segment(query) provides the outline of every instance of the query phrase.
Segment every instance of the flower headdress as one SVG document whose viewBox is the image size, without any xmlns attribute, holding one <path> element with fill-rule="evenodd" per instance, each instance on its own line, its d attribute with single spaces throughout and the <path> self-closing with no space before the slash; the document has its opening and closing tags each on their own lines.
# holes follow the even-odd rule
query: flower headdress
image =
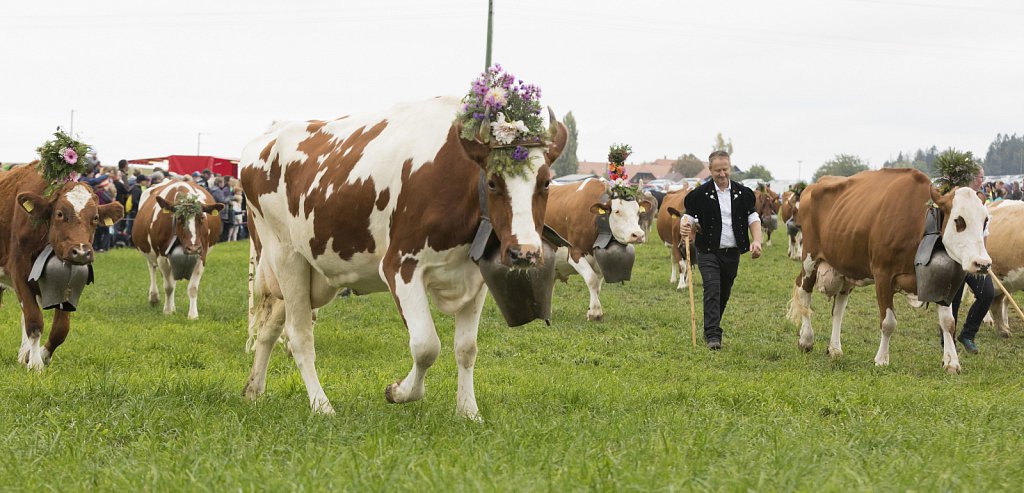
<svg viewBox="0 0 1024 493">
<path fill-rule="evenodd" d="M 197 197 L 190 193 L 182 193 L 176 196 L 173 213 L 176 220 L 186 221 L 199 215 L 202 211 L 202 205 Z"/>
<path fill-rule="evenodd" d="M 940 175 L 936 180 L 940 192 L 944 194 L 956 187 L 969 186 L 981 170 L 981 166 L 975 159 L 970 151 L 963 152 L 953 149 L 949 149 L 938 156 L 934 163 Z"/>
<path fill-rule="evenodd" d="M 543 145 L 545 133 L 541 116 L 540 88 L 532 84 L 527 84 L 504 71 L 500 64 L 495 64 L 473 81 L 470 91 L 462 99 L 463 107 L 456 120 L 462 125 L 460 137 L 467 140 L 477 140 L 492 147 L 486 168 L 489 174 L 525 174 L 530 165 L 528 146 Z"/>
<path fill-rule="evenodd" d="M 37 169 L 47 183 L 45 193 L 49 195 L 65 183 L 77 180 L 78 175 L 88 172 L 88 164 L 84 157 L 88 151 L 88 146 L 65 133 L 59 127 L 54 134 L 55 139 L 47 141 L 36 150 L 40 157 Z"/>
<path fill-rule="evenodd" d="M 628 185 L 628 176 L 625 170 L 624 163 L 632 151 L 630 146 L 626 144 L 616 144 L 611 146 L 610 145 L 608 157 L 609 162 L 608 169 L 611 186 L 609 193 L 611 198 L 617 198 L 625 200 L 636 200 L 640 195 L 639 187 Z"/>
</svg>

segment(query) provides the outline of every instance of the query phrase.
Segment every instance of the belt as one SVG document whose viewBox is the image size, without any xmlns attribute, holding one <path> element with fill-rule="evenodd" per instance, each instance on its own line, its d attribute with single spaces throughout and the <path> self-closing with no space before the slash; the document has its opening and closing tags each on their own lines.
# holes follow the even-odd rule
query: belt
<svg viewBox="0 0 1024 493">
<path fill-rule="evenodd" d="M 729 248 L 721 248 L 717 249 L 718 254 L 719 253 L 730 253 L 728 254 L 736 253 L 740 253 L 740 249 L 737 247 L 731 247 Z"/>
</svg>

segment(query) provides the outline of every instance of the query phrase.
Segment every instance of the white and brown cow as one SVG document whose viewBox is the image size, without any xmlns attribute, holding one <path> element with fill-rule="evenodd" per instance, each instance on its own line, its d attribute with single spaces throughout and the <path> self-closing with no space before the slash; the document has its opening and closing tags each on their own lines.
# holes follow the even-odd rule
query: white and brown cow
<svg viewBox="0 0 1024 493">
<path fill-rule="evenodd" d="M 650 236 L 650 231 L 656 220 L 658 212 L 660 209 L 660 201 L 649 191 L 642 191 L 642 198 L 652 204 L 652 207 L 648 208 L 640 213 L 640 218 L 639 223 L 640 227 L 644 232 L 648 239 Z"/>
<path fill-rule="evenodd" d="M 766 240 L 764 245 L 768 246 L 772 245 L 771 238 L 772 232 L 777 229 L 778 223 L 777 216 L 780 208 L 779 199 L 779 195 L 766 185 L 762 184 L 755 191 L 755 209 L 760 219 Z"/>
<path fill-rule="evenodd" d="M 176 286 L 168 251 L 176 242 L 180 244 L 185 254 L 200 256 L 189 277 L 188 288 L 189 308 L 187 317 L 191 320 L 198 320 L 198 292 L 209 250 L 220 239 L 222 222 L 218 212 L 224 209 L 224 204 L 216 203 L 210 192 L 195 183 L 171 180 L 145 190 L 140 198 L 140 206 L 132 231 L 132 241 L 146 258 L 150 276 L 149 303 L 155 306 L 159 301 L 157 278 L 158 268 L 163 281 L 165 299 L 163 313 L 172 315 L 176 310 L 174 296 Z M 175 215 L 175 205 L 181 195 L 189 195 L 201 204 L 201 212 L 192 217 L 181 220 Z"/>
<path fill-rule="evenodd" d="M 996 275 L 1010 294 L 1024 290 L 1024 202 L 1015 200 L 1000 200 L 988 205 L 991 216 L 990 232 L 986 242 L 988 252 L 992 259 L 992 275 Z M 990 308 L 990 314 L 999 333 L 1004 337 L 1010 337 L 1008 313 L 1009 300 L 1001 289 L 996 288 L 993 302 Z"/>
<path fill-rule="evenodd" d="M 31 164 L 0 173 L 0 259 L 0 293 L 5 289 L 14 289 L 22 310 L 22 342 L 18 355 L 19 362 L 31 369 L 41 370 L 50 363 L 53 353 L 64 341 L 70 329 L 70 313 L 56 307 L 50 332 L 46 345 L 40 346 L 44 322 L 36 291 L 30 285 L 28 280 L 34 260 L 47 245 L 51 245 L 56 256 L 65 263 L 79 265 L 91 264 L 94 258 L 92 243 L 97 225 L 113 225 L 123 217 L 124 209 L 118 202 L 100 206 L 91 187 L 76 181 L 64 184 L 50 194 L 45 194 L 46 183 Z"/>
<path fill-rule="evenodd" d="M 799 194 L 793 191 L 787 191 L 782 194 L 782 201 L 779 214 L 781 221 L 787 228 L 788 244 L 787 254 L 791 259 L 799 261 L 801 256 L 802 234 L 796 224 L 796 217 L 799 207 Z"/>
<path fill-rule="evenodd" d="M 587 320 L 602 320 L 603 310 L 599 297 L 603 280 L 603 275 L 594 255 L 594 246 L 598 236 L 598 228 L 595 220 L 597 214 L 609 214 L 608 221 L 613 239 L 623 244 L 643 243 L 646 239 L 646 232 L 639 226 L 640 214 L 654 208 L 649 199 L 627 200 L 619 198 L 608 199 L 609 182 L 599 179 L 587 179 L 581 182 L 551 186 L 545 216 L 545 223 L 570 243 L 571 247 L 560 247 L 556 255 L 556 270 L 560 279 L 565 281 L 572 272 L 579 273 L 588 287 L 590 298 Z"/>
<path fill-rule="evenodd" d="M 267 366 L 272 349 L 282 330 L 287 330 L 288 344 L 307 389 L 310 405 L 316 413 L 334 412 L 316 374 L 312 311 L 332 301 L 340 288 L 347 287 L 359 293 L 390 291 L 408 330 L 413 365 L 407 376 L 385 388 L 387 401 L 400 404 L 424 398 L 424 376 L 442 349 L 430 311 L 430 299 L 442 311 L 455 317 L 454 353 L 458 368 L 457 413 L 474 419 L 478 414 L 473 382 L 479 320 L 487 290 L 478 266 L 470 259 L 469 250 L 481 217 L 482 195 L 499 242 L 502 262 L 526 270 L 541 261 L 544 212 L 551 178 L 550 163 L 560 154 L 566 139 L 565 127 L 554 122 L 549 130 L 555 139 L 550 146 L 528 148 L 533 165 L 523 174 L 482 175 L 490 152 L 488 145 L 459 138 L 461 128 L 454 122 L 461 105 L 458 98 L 443 97 L 396 106 L 381 113 L 330 120 L 276 124 L 245 147 L 241 159 L 241 181 L 250 205 L 254 236 L 255 277 L 249 343 L 255 346 L 254 362 L 244 393 L 251 400 L 265 392 Z"/>
<path fill-rule="evenodd" d="M 685 210 L 684 199 L 692 188 L 687 187 L 666 194 L 662 201 L 657 218 L 657 226 L 659 237 L 670 250 L 670 262 L 671 268 L 670 283 L 677 283 L 676 289 L 688 289 L 687 277 L 690 273 L 690 267 L 687 263 L 684 255 L 686 246 L 680 230 L 682 214 Z M 696 255 L 695 242 L 696 232 L 692 230 L 689 241 L 690 249 L 690 262 L 696 262 Z"/>
<path fill-rule="evenodd" d="M 831 337 L 827 352 L 834 358 L 842 355 L 840 335 L 842 320 L 851 291 L 858 285 L 874 284 L 880 319 L 881 342 L 874 360 L 877 366 L 889 365 L 889 341 L 897 323 L 893 309 L 893 297 L 896 290 L 917 295 L 914 259 L 925 230 L 926 213 L 930 199 L 942 210 L 944 217 L 940 235 L 948 255 L 970 273 L 986 273 L 993 263 L 985 248 L 983 233 L 989 214 L 977 195 L 968 188 L 958 188 L 944 195 L 935 190 L 926 175 L 914 169 L 884 169 L 862 172 L 850 177 L 825 177 L 802 192 L 798 217 L 803 233 L 802 271 L 797 277 L 788 317 L 800 325 L 799 348 L 810 352 L 814 343 L 811 322 L 811 294 L 815 287 L 834 299 Z M 950 306 L 938 306 L 938 316 L 944 343 L 942 367 L 952 374 L 961 370 L 953 340 L 955 325 Z"/>
</svg>

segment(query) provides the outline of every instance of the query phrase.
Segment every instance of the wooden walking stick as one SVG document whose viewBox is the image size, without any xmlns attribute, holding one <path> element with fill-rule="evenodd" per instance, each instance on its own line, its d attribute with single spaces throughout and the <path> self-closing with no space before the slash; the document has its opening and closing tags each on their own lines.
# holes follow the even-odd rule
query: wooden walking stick
<svg viewBox="0 0 1024 493">
<path fill-rule="evenodd" d="M 688 286 L 691 317 L 691 333 L 692 347 L 696 349 L 696 330 L 695 309 L 692 278 L 693 274 L 692 265 L 690 259 L 690 242 L 689 235 L 684 236 L 685 246 L 685 252 L 688 274 Z"/>
<path fill-rule="evenodd" d="M 1009 300 L 1016 310 L 1021 319 L 1024 320 L 1024 313 L 1011 295 L 998 278 L 993 272 L 991 276 L 995 283 Z"/>
</svg>

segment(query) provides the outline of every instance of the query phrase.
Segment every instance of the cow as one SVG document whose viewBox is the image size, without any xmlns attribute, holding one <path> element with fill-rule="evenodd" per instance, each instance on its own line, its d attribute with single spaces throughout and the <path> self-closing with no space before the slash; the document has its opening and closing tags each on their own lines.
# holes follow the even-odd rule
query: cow
<svg viewBox="0 0 1024 493">
<path fill-rule="evenodd" d="M 988 205 L 991 216 L 990 231 L 986 244 L 992 260 L 992 275 L 997 276 L 1007 291 L 1011 293 L 1024 289 L 1024 256 L 1020 250 L 1024 242 L 1024 202 L 1016 200 L 999 200 Z M 1011 335 L 1008 322 L 1008 306 L 1010 301 L 1001 289 L 997 288 L 989 313 L 999 334 L 1006 338 Z"/>
<path fill-rule="evenodd" d="M 385 387 L 385 399 L 392 403 L 407 403 L 424 398 L 424 376 L 441 350 L 428 299 L 443 312 L 455 316 L 454 353 L 458 369 L 456 413 L 475 420 L 479 417 L 473 383 L 479 322 L 487 289 L 479 268 L 468 254 L 486 205 L 503 264 L 525 273 L 542 261 L 541 232 L 552 173 L 549 166 L 564 148 L 567 130 L 550 115 L 549 144 L 527 147 L 532 165 L 508 172 L 485 172 L 491 149 L 486 143 L 460 138 L 461 124 L 454 121 L 462 106 L 458 98 L 442 97 L 414 103 L 401 104 L 383 112 L 328 121 L 280 122 L 245 146 L 240 159 L 242 186 L 248 200 L 254 236 L 251 251 L 254 272 L 249 346 L 255 350 L 253 365 L 243 393 L 252 400 L 265 392 L 267 366 L 274 343 L 286 328 L 288 345 L 307 389 L 310 406 L 315 413 L 330 414 L 334 412 L 316 374 L 312 311 L 332 301 L 342 287 L 360 294 L 389 291 L 408 330 L 413 365 L 407 376 Z"/>
<path fill-rule="evenodd" d="M 607 214 L 612 237 L 621 244 L 633 244 L 646 242 L 646 233 L 639 225 L 640 216 L 654 207 L 648 199 L 630 200 L 619 198 L 609 198 L 609 182 L 598 179 L 588 179 L 581 182 L 554 186 L 550 188 L 544 222 L 569 243 L 569 247 L 560 247 L 556 253 L 556 270 L 560 279 L 566 281 L 573 271 L 579 273 L 588 287 L 590 298 L 587 320 L 598 321 L 603 320 L 603 310 L 599 297 L 604 276 L 595 256 L 595 245 L 599 232 L 595 219 L 597 215 Z"/>
<path fill-rule="evenodd" d="M 755 209 L 759 216 L 766 239 L 765 246 L 771 246 L 771 234 L 777 227 L 777 215 L 779 211 L 779 195 L 766 185 L 760 185 L 755 192 Z"/>
<path fill-rule="evenodd" d="M 65 340 L 70 328 L 70 312 L 56 307 L 47 343 L 40 345 L 44 322 L 37 291 L 28 281 L 36 257 L 49 245 L 58 259 L 67 264 L 90 265 L 94 259 L 92 244 L 97 225 L 112 226 L 124 216 L 123 206 L 116 202 L 100 206 L 92 188 L 85 184 L 73 181 L 61 185 L 50 193 L 46 193 L 47 184 L 33 164 L 0 173 L 0 239 L 0 293 L 5 289 L 13 289 L 21 306 L 22 341 L 18 354 L 18 361 L 29 369 L 42 370 L 50 364 L 54 352 Z"/>
<path fill-rule="evenodd" d="M 656 220 L 660 203 L 656 196 L 649 191 L 643 191 L 642 194 L 643 199 L 647 200 L 652 206 L 641 212 L 639 222 L 640 228 L 645 232 L 645 237 L 649 237 L 651 228 Z"/>
<path fill-rule="evenodd" d="M 666 194 L 658 213 L 657 222 L 657 228 L 659 236 L 663 242 L 670 250 L 670 257 L 671 271 L 670 282 L 678 282 L 676 288 L 681 290 L 687 288 L 687 277 L 690 273 L 690 266 L 686 261 L 684 254 L 685 243 L 680 231 L 682 214 L 685 210 L 684 203 L 685 196 L 691 189 L 687 187 Z M 690 262 L 696 261 L 696 254 L 695 243 L 696 231 L 690 234 Z"/>
<path fill-rule="evenodd" d="M 198 292 L 209 250 L 219 240 L 222 229 L 222 222 L 219 216 L 225 205 L 215 202 L 210 192 L 196 183 L 171 180 L 147 189 L 140 196 L 140 206 L 132 231 L 132 240 L 135 246 L 146 258 L 150 279 L 148 298 L 150 305 L 154 306 L 160 303 L 156 277 L 158 268 L 163 281 L 164 297 L 163 314 L 172 314 L 176 311 L 174 295 L 176 287 L 176 280 L 169 255 L 172 248 L 179 243 L 185 255 L 198 255 L 198 259 L 188 276 L 189 320 L 198 320 Z M 197 214 L 182 218 L 176 210 L 176 205 L 180 199 L 188 196 L 197 201 L 200 207 Z"/>
<path fill-rule="evenodd" d="M 816 287 L 834 300 L 832 319 L 832 333 L 827 352 L 835 359 L 842 355 L 840 331 L 847 302 L 854 287 L 874 283 L 880 320 L 881 342 L 874 360 L 877 367 L 889 364 L 889 340 L 896 326 L 893 297 L 896 290 L 916 295 L 918 288 L 915 276 L 915 255 L 925 230 L 925 221 L 929 199 L 942 211 L 941 241 L 950 257 L 969 273 L 987 273 L 992 263 L 984 244 L 983 231 L 988 220 L 988 211 L 972 189 L 961 187 L 942 195 L 933 188 L 927 175 L 915 169 L 884 169 L 861 172 L 851 177 L 825 177 L 807 188 L 801 195 L 798 217 L 803 231 L 803 248 L 801 272 L 797 277 L 788 313 L 789 318 L 800 325 L 799 347 L 806 352 L 813 348 L 813 330 L 811 326 L 811 292 Z M 943 341 L 943 368 L 950 373 L 959 373 L 960 365 L 953 340 L 955 326 L 951 307 L 939 305 L 938 315 Z"/>
<path fill-rule="evenodd" d="M 802 235 L 799 228 L 796 223 L 796 217 L 799 207 L 799 194 L 793 191 L 787 191 L 783 193 L 781 200 L 780 218 L 787 228 L 788 243 L 787 254 L 791 259 L 799 261 L 801 254 Z"/>
</svg>

